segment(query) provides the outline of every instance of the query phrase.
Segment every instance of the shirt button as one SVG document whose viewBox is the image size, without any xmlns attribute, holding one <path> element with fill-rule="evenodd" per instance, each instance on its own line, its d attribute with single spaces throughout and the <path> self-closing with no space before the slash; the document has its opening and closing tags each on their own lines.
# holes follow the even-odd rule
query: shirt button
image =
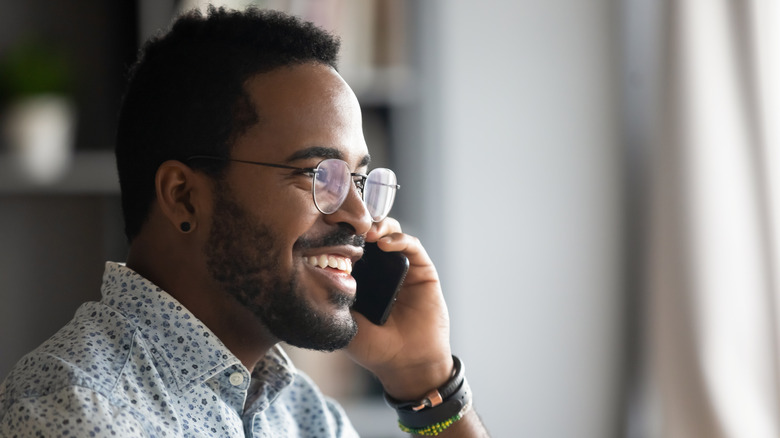
<svg viewBox="0 0 780 438">
<path fill-rule="evenodd" d="M 240 372 L 235 372 L 229 376 L 229 382 L 234 386 L 238 386 L 242 384 L 244 380 L 244 375 Z"/>
</svg>

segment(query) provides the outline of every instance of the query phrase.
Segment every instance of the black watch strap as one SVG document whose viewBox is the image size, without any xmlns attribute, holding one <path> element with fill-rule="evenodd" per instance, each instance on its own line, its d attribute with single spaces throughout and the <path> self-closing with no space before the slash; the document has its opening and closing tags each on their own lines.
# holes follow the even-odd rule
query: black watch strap
<svg viewBox="0 0 780 438">
<path fill-rule="evenodd" d="M 385 393 L 385 399 L 388 405 L 396 409 L 400 422 L 404 425 L 411 428 L 420 428 L 444 421 L 458 415 L 471 399 L 471 392 L 465 377 L 465 372 L 463 364 L 457 357 L 453 355 L 454 369 L 453 375 L 442 387 L 430 391 L 423 399 L 414 401 L 398 401 Z"/>
<path fill-rule="evenodd" d="M 461 385 L 454 395 L 437 406 L 418 411 L 402 410 L 397 410 L 398 420 L 405 426 L 411 428 L 423 428 L 435 424 L 459 417 L 471 400 L 471 394 L 469 386 L 465 378 Z"/>
</svg>

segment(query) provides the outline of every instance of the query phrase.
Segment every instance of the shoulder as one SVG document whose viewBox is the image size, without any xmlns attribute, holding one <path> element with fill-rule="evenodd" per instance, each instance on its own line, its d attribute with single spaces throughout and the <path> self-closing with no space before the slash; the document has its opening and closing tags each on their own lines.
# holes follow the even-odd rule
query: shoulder
<svg viewBox="0 0 780 438">
<path fill-rule="evenodd" d="M 129 402 L 121 387 L 133 376 L 126 376 L 133 355 L 144 349 L 136 327 L 113 309 L 100 303 L 86 303 L 80 307 L 72 320 L 39 347 L 21 359 L 0 386 L 0 436 L 108 436 L 144 436 L 148 423 Z M 144 365 L 152 365 L 148 358 Z"/>
<path fill-rule="evenodd" d="M 114 386 L 130 352 L 135 330 L 116 315 L 110 316 L 111 310 L 97 303 L 88 303 L 81 306 L 71 321 L 35 350 L 21 359 L 12 370 L 0 387 L 0 417 L 4 416 L 9 408 L 21 400 L 28 401 L 58 393 L 70 387 L 82 388 L 99 394 L 108 395 Z"/>
<path fill-rule="evenodd" d="M 140 437 L 145 436 L 143 428 L 137 420 L 126 411 L 116 408 L 103 395 L 88 388 L 76 386 L 67 386 L 38 397 L 31 397 L 15 400 L 0 416 L 0 436 L 34 437 L 41 436 L 107 436 Z"/>
</svg>

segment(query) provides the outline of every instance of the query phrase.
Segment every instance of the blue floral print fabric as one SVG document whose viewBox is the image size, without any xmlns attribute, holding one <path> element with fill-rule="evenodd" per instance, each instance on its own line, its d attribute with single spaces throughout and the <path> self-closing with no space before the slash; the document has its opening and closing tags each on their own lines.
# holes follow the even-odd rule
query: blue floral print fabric
<svg viewBox="0 0 780 438">
<path fill-rule="evenodd" d="M 36 350 L 21 359 L 0 387 L 0 437 L 60 436 L 75 437 L 351 437 L 358 436 L 339 405 L 324 396 L 307 376 L 296 370 L 280 346 L 273 347 L 250 373 L 210 330 L 170 295 L 122 264 L 107 262 L 103 280 L 101 301 L 83 304 L 69 323 Z"/>
</svg>

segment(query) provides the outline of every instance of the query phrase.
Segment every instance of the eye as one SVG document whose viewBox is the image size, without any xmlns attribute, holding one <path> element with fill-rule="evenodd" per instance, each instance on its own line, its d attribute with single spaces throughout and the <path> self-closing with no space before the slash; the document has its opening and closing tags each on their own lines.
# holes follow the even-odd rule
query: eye
<svg viewBox="0 0 780 438">
<path fill-rule="evenodd" d="M 366 177 L 361 175 L 356 175 L 354 176 L 353 177 L 353 181 L 357 189 L 361 196 L 363 196 L 365 185 Z"/>
<path fill-rule="evenodd" d="M 318 174 L 317 170 L 313 169 L 300 169 L 302 170 L 297 170 L 292 173 L 294 175 L 298 175 L 308 177 L 314 177 L 318 175 Z"/>
</svg>

